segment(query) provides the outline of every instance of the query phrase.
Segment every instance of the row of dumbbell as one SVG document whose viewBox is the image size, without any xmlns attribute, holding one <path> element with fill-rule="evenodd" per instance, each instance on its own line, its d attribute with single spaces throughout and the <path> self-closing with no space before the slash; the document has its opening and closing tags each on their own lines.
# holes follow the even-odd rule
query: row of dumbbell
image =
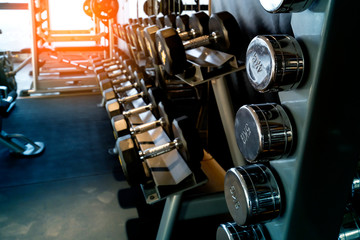
<svg viewBox="0 0 360 240">
<path fill-rule="evenodd" d="M 261 92 L 285 90 L 295 89 L 300 84 L 304 70 L 304 56 L 300 45 L 294 37 L 287 35 L 264 35 L 256 36 L 250 43 L 246 49 L 240 49 L 244 40 L 240 28 L 235 18 L 228 12 L 221 12 L 213 14 L 210 18 L 206 13 L 202 12 L 192 14 L 190 18 L 186 15 L 174 17 L 165 16 L 166 24 L 164 28 L 159 27 L 160 24 L 147 26 L 138 24 L 128 25 L 126 35 L 134 47 L 145 54 L 145 56 L 150 56 L 154 64 L 159 65 L 163 65 L 166 72 L 171 75 L 182 73 L 186 70 L 188 66 L 185 51 L 196 47 L 203 46 L 229 53 L 239 57 L 243 52 L 246 52 L 246 67 L 249 79 L 254 88 Z"/>
<path fill-rule="evenodd" d="M 98 76 L 103 95 L 106 101 L 105 105 L 109 116 L 111 120 L 115 136 L 117 140 L 116 148 L 118 153 L 125 173 L 130 184 L 136 184 L 145 183 L 149 178 L 148 171 L 144 171 L 144 166 L 143 161 L 148 158 L 152 158 L 177 148 L 189 165 L 190 169 L 195 170 L 199 168 L 199 163 L 203 155 L 202 148 L 197 131 L 191 119 L 182 116 L 186 111 L 178 112 L 179 108 L 175 104 L 167 99 L 166 94 L 163 90 L 155 87 L 148 88 L 145 84 L 144 77 L 138 67 L 131 60 L 127 59 L 122 61 L 123 66 L 118 76 L 99 73 Z M 157 127 L 162 127 L 168 136 L 174 139 L 172 142 L 156 147 L 144 150 L 140 150 L 140 144 L 137 140 L 136 135 L 146 132 Z M 157 120 L 140 124 L 132 120 L 132 116 L 138 115 L 147 111 L 151 111 L 153 115 L 157 117 Z M 133 108 L 131 102 L 141 98 L 146 103 L 139 107 Z M 95 69 L 102 69 L 98 65 Z"/>
<path fill-rule="evenodd" d="M 292 125 L 286 112 L 282 106 L 275 104 L 245 105 L 238 111 L 236 119 L 237 139 L 240 150 L 246 159 L 250 162 L 278 159 L 287 155 L 292 151 L 293 136 Z M 228 171 L 225 182 L 225 193 L 229 210 L 237 225 L 247 225 L 269 220 L 277 217 L 281 211 L 281 205 L 280 188 L 272 171 L 264 165 L 259 164 L 242 167 L 238 167 Z M 295 88 L 299 83 L 303 74 L 303 55 L 300 47 L 296 40 L 289 36 L 259 36 L 252 41 L 247 50 L 247 69 L 248 75 L 254 86 L 259 86 L 258 91 L 275 90 L 287 90 Z M 171 60 L 185 53 L 185 49 L 201 45 L 213 44 L 215 48 L 233 53 L 237 51 L 234 46 L 240 35 L 235 19 L 229 13 L 224 12 L 213 15 L 209 27 L 213 28 L 210 34 L 204 36 L 188 42 L 183 42 L 178 33 L 172 28 L 168 28 L 156 31 L 156 39 L 160 55 L 166 55 L 166 59 L 162 62 L 169 73 L 179 73 L 184 70 L 184 60 L 177 63 Z M 254 232 L 265 232 L 259 224 Z M 258 206 L 249 206 L 253 202 L 258 202 Z M 168 55 L 160 52 L 168 52 L 174 50 Z M 286 71 L 281 72 L 279 67 Z M 273 79 L 264 79 L 269 76 Z M 267 86 L 263 86 L 267 80 Z M 278 75 L 273 76 L 274 72 Z"/>
<path fill-rule="evenodd" d="M 293 135 L 291 124 L 285 111 L 280 105 L 272 104 L 242 106 L 237 115 L 237 138 L 240 150 L 249 162 L 269 160 L 282 157 L 290 153 L 292 149 Z M 227 197 L 230 212 L 238 225 L 244 225 L 274 218 L 280 213 L 281 201 L 279 187 L 271 170 L 264 165 L 259 164 L 247 166 L 245 171 L 241 166 L 228 172 L 225 185 L 231 188 L 225 190 Z M 266 88 L 258 91 L 269 90 L 268 86 L 275 85 L 275 90 L 286 89 L 293 89 L 300 81 L 303 74 L 303 57 L 301 49 L 294 38 L 287 36 L 259 36 L 250 43 L 247 52 L 247 70 L 249 78 L 255 84 L 262 85 L 268 81 Z M 171 28 L 156 30 L 156 39 L 160 55 L 165 57 L 162 62 L 169 73 L 178 73 L 184 70 L 184 61 L 180 60 L 179 64 L 174 63 L 173 56 L 184 54 L 185 50 L 195 46 L 213 44 L 218 49 L 235 53 L 237 49 L 233 47 L 236 41 L 239 40 L 240 32 L 236 27 L 236 22 L 232 16 L 225 12 L 216 14 L 211 17 L 212 23 L 208 25 L 216 28 L 208 34 L 189 42 L 183 42 L 178 33 Z M 243 173 L 253 171 L 253 175 L 262 180 L 266 179 L 268 182 L 257 182 L 249 178 L 247 183 L 238 180 L 247 176 Z M 249 202 L 260 202 L 253 212 L 249 210 Z M 257 193 L 253 195 L 244 193 L 250 186 L 254 188 L 249 193 Z M 264 194 L 259 194 L 260 185 Z M 255 185 L 250 185 L 250 182 L 255 182 Z M 170 50 L 174 52 L 168 54 Z"/>
</svg>

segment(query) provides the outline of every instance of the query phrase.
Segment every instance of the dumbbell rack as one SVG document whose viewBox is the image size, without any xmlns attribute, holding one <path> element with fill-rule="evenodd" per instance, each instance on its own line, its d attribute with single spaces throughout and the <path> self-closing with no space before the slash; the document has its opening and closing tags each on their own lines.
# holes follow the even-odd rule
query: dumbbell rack
<svg viewBox="0 0 360 240">
<path fill-rule="evenodd" d="M 291 13 L 291 27 L 296 38 L 300 41 L 306 52 L 306 75 L 304 81 L 297 89 L 285 92 L 279 92 L 280 103 L 288 109 L 292 116 L 296 127 L 296 149 L 290 156 L 279 160 L 270 161 L 269 165 L 277 172 L 282 183 L 285 201 L 280 217 L 264 224 L 273 240 L 288 239 L 294 240 L 301 239 L 337 239 L 356 166 L 359 159 L 359 140 L 356 136 L 360 131 L 357 121 L 347 117 L 354 105 L 353 97 L 356 91 L 337 81 L 344 78 L 349 79 L 352 84 L 359 85 L 352 80 L 355 74 L 347 69 L 347 64 L 355 59 L 351 54 L 352 50 L 347 46 L 346 40 L 342 37 L 347 31 L 345 26 L 354 21 L 355 13 L 351 13 L 344 3 L 335 0 L 329 1 L 315 0 L 308 10 L 297 13 Z M 256 14 L 261 13 L 267 17 L 271 14 L 264 11 L 258 1 L 219 1 L 213 1 L 213 12 L 226 10 L 231 12 L 235 15 L 250 39 L 258 34 L 273 34 L 282 32 L 266 32 L 253 24 Z M 280 21 L 290 14 L 275 14 L 274 19 Z M 271 21 L 258 19 L 258 23 L 271 24 Z"/>
<path fill-rule="evenodd" d="M 192 172 L 187 166 L 185 161 L 177 151 L 172 151 L 154 158 L 146 159 L 146 165 L 150 168 L 168 168 L 164 172 L 150 171 L 153 181 L 140 185 L 144 194 L 145 200 L 149 205 L 166 199 L 166 201 L 158 232 L 157 239 L 169 239 L 172 233 L 172 228 L 174 223 L 178 216 L 181 206 L 183 193 L 190 190 L 205 184 L 208 180 L 206 176 L 202 171 Z M 226 207 L 221 193 L 207 196 L 188 202 L 188 208 L 180 214 L 185 218 L 193 218 L 203 216 L 219 214 L 226 212 Z M 158 146 L 169 141 L 170 139 L 162 128 L 157 128 L 147 132 L 136 135 L 136 139 L 140 144 L 140 149 L 144 150 L 150 147 Z M 140 124 L 157 120 L 152 113 L 149 111 L 135 116 L 130 116 L 128 120 L 132 123 Z M 138 107 L 145 106 L 145 101 L 141 98 L 127 104 L 126 108 L 132 109 Z M 127 92 L 127 95 L 135 94 L 137 90 L 133 89 Z M 175 162 L 177 162 L 177 168 L 172 170 L 170 166 Z M 212 208 L 215 204 L 218 208 Z M 206 203 L 201 203 L 201 201 L 206 201 Z M 203 211 L 209 209 L 205 212 Z"/>
<path fill-rule="evenodd" d="M 191 65 L 192 67 L 183 73 L 175 75 L 180 79 L 191 86 L 196 86 L 211 81 L 222 122 L 228 143 L 229 148 L 234 165 L 244 165 L 245 162 L 237 146 L 234 134 L 234 116 L 233 105 L 229 95 L 228 87 L 224 78 L 225 76 L 245 69 L 244 65 L 238 62 L 235 56 L 230 54 L 204 47 L 200 47 L 192 49 L 186 51 L 187 60 Z M 188 75 L 188 71 L 192 71 L 192 74 Z"/>
</svg>

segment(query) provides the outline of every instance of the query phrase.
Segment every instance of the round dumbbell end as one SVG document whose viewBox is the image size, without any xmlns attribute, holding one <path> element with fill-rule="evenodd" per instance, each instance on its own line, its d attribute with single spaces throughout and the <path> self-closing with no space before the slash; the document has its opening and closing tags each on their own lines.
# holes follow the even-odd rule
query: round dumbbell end
<svg viewBox="0 0 360 240">
<path fill-rule="evenodd" d="M 250 82 L 254 88 L 261 92 L 266 90 L 270 86 L 271 80 L 275 78 L 275 62 L 274 52 L 272 48 L 270 47 L 270 43 L 264 37 L 258 36 L 252 40 L 248 47 L 246 59 L 246 66 L 247 74 L 249 78 Z"/>
<path fill-rule="evenodd" d="M 260 36 L 256 36 L 250 43 L 247 50 L 246 59 L 246 65 L 247 73 L 250 82 L 255 89 L 261 92 L 271 91 L 290 90 L 296 88 L 299 84 L 303 76 L 304 70 L 304 57 L 300 46 L 294 37 L 286 35 L 264 35 Z"/>
<path fill-rule="evenodd" d="M 230 213 L 232 217 L 237 223 L 237 224 L 242 225 L 246 223 L 248 218 L 250 214 L 249 212 L 251 208 L 250 204 L 251 204 L 248 193 L 249 192 L 247 183 L 241 174 L 239 174 L 237 168 L 232 168 L 227 171 L 224 184 L 225 188 L 224 190 L 226 202 Z M 251 184 L 249 187 L 252 188 Z"/>
<path fill-rule="evenodd" d="M 210 33 L 209 30 L 209 15 L 204 12 L 198 12 L 191 15 L 189 22 L 190 29 L 193 29 L 195 33 L 195 37 L 201 36 L 203 35 L 207 35 Z"/>
<path fill-rule="evenodd" d="M 215 13 L 210 17 L 209 24 L 209 29 L 210 33 L 216 33 L 217 37 L 216 38 L 216 42 L 214 47 L 218 50 L 236 55 L 240 54 L 240 46 L 242 45 L 241 32 L 238 24 L 236 20 L 233 15 L 226 11 Z"/>
<path fill-rule="evenodd" d="M 240 151 L 244 157 L 248 161 L 255 161 L 258 157 L 263 148 L 262 144 L 261 137 L 260 121 L 254 110 L 246 105 L 241 107 L 238 111 L 236 115 L 235 122 L 235 128 L 236 140 Z"/>
<path fill-rule="evenodd" d="M 311 4 L 313 0 L 302 0 L 298 1 L 288 0 L 260 0 L 260 2 L 262 6 L 267 12 L 274 13 L 279 13 L 296 12 L 300 12 L 306 10 Z"/>
<path fill-rule="evenodd" d="M 293 142 L 293 131 L 291 122 L 287 114 L 282 106 L 274 103 L 266 103 L 268 104 L 244 105 L 237 111 L 235 122 L 235 132 L 238 146 L 245 159 L 250 162 L 261 161 L 267 161 L 277 159 L 288 156 L 292 150 Z"/>
<path fill-rule="evenodd" d="M 259 224 L 255 225 L 245 226 L 240 226 L 238 225 L 234 222 L 229 222 L 220 225 L 217 230 L 216 239 L 217 240 L 266 240 L 265 230 L 263 226 Z"/>
<path fill-rule="evenodd" d="M 275 218 L 279 215 L 281 206 L 280 190 L 276 180 L 273 174 L 269 168 L 262 164 L 253 164 L 240 167 L 232 168 L 228 170 L 225 176 L 224 187 L 225 198 L 230 214 L 238 225 L 245 225 L 269 221 Z"/>
</svg>

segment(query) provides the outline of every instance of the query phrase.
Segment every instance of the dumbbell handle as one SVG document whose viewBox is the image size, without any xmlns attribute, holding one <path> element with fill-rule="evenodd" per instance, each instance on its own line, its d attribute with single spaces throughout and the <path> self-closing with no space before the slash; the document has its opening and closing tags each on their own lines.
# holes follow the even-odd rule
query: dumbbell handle
<svg viewBox="0 0 360 240">
<path fill-rule="evenodd" d="M 121 105 L 122 104 L 133 101 L 140 98 L 144 97 L 144 92 L 139 92 L 141 93 L 136 94 L 121 98 L 122 99 L 118 99 L 118 101 Z"/>
<path fill-rule="evenodd" d="M 135 127 L 131 127 L 130 129 L 130 133 L 133 135 L 143 133 L 156 128 L 164 126 L 166 123 L 165 119 L 162 116 L 161 118 L 155 121 L 154 121 L 140 125 Z"/>
<path fill-rule="evenodd" d="M 214 32 L 208 35 L 201 36 L 193 39 L 188 40 L 183 42 L 183 45 L 185 49 L 186 50 L 199 47 L 202 46 L 208 45 L 212 43 L 212 42 L 216 42 L 218 35 Z"/>
<path fill-rule="evenodd" d="M 127 81 L 131 81 L 132 79 L 132 77 L 130 76 L 125 76 L 124 78 L 116 79 L 115 78 L 112 82 L 113 85 L 115 85 L 127 82 Z"/>
<path fill-rule="evenodd" d="M 175 30 L 178 32 L 179 36 L 182 40 L 187 40 L 191 38 L 194 38 L 196 35 L 196 33 L 194 29 L 192 29 L 189 31 L 181 32 L 179 28 Z"/>
<path fill-rule="evenodd" d="M 172 141 L 173 142 L 166 143 L 157 147 L 149 148 L 143 151 L 139 151 L 139 156 L 141 160 L 147 159 L 149 158 L 153 158 L 171 151 L 175 149 L 178 149 L 182 147 L 183 145 L 181 141 L 177 138 Z"/>
<path fill-rule="evenodd" d="M 115 60 L 107 63 L 103 63 L 103 67 L 110 67 L 116 65 L 120 68 L 124 67 L 123 66 L 119 60 Z"/>
<path fill-rule="evenodd" d="M 108 75 L 109 78 L 114 78 L 118 76 L 120 76 L 127 73 L 127 70 L 123 70 L 119 69 L 120 70 L 116 70 L 116 72 L 110 73 Z"/>
<path fill-rule="evenodd" d="M 125 111 L 122 113 L 125 117 L 129 117 L 133 115 L 139 114 L 144 112 L 152 110 L 154 107 L 154 106 L 151 102 L 150 104 L 143 106 L 139 107 L 129 110 Z"/>
<path fill-rule="evenodd" d="M 112 64 L 114 65 L 104 66 L 104 71 L 107 72 L 112 72 L 117 70 L 121 70 L 123 68 L 117 64 Z"/>
<path fill-rule="evenodd" d="M 130 90 L 134 88 L 138 87 L 138 83 L 132 83 L 134 84 L 130 84 L 126 86 L 120 87 L 114 87 L 114 91 L 117 93 L 122 93 Z"/>
</svg>

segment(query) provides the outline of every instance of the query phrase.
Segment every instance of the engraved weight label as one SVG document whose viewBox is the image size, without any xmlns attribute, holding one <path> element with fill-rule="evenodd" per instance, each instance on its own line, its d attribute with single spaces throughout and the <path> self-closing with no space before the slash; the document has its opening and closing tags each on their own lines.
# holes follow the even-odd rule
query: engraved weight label
<svg viewBox="0 0 360 240">
<path fill-rule="evenodd" d="M 243 130 L 240 135 L 242 141 L 244 145 L 246 144 L 251 134 L 251 130 L 248 124 L 246 123 Z"/>
<path fill-rule="evenodd" d="M 238 200 L 236 195 L 237 195 L 235 187 L 232 185 L 229 190 L 234 204 L 235 209 L 239 209 L 240 207 L 240 202 Z"/>
<path fill-rule="evenodd" d="M 258 74 L 259 73 L 263 70 L 263 65 L 256 52 L 253 54 L 252 61 L 252 68 L 254 68 Z"/>
</svg>

